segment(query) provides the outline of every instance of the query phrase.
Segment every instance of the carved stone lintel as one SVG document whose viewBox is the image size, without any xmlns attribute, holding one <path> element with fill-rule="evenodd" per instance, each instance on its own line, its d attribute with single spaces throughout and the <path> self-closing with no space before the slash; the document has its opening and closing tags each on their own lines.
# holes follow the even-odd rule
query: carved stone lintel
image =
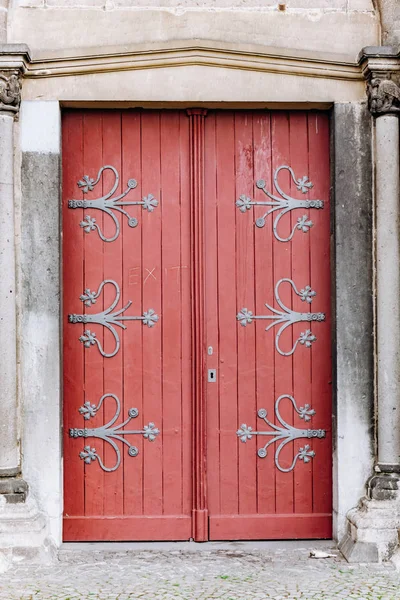
<svg viewBox="0 0 400 600">
<path fill-rule="evenodd" d="M 0 111 L 8 111 L 16 114 L 19 110 L 21 99 L 21 78 L 19 73 L 16 69 L 12 71 L 0 71 Z"/>
<path fill-rule="evenodd" d="M 377 76 L 373 72 L 371 79 L 367 83 L 367 91 L 369 107 L 372 114 L 377 115 L 395 113 L 400 113 L 400 88 L 391 78 L 390 74 L 387 74 L 385 78 Z"/>
</svg>

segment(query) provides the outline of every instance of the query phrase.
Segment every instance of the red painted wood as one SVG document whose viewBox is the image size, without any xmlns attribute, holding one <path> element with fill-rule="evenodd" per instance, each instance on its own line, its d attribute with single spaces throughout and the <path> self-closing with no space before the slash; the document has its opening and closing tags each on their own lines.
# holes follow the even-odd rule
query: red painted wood
<svg viewBox="0 0 400 600">
<path fill-rule="evenodd" d="M 274 336 L 270 336 L 266 340 L 264 328 L 259 327 L 255 329 L 256 343 L 256 357 L 257 409 L 265 408 L 271 416 L 274 410 L 275 396 L 275 390 L 274 373 L 276 352 L 274 342 Z M 264 314 L 265 303 L 274 287 L 273 268 L 273 244 L 272 223 L 268 222 L 264 228 L 264 235 L 254 235 L 255 270 L 257 274 L 261 272 L 264 276 L 255 278 L 255 304 L 256 314 Z M 263 179 L 271 186 L 272 182 L 272 156 L 271 115 L 263 112 L 254 114 L 253 134 L 254 142 L 254 180 Z M 266 458 L 256 461 L 257 469 L 257 491 L 258 513 L 265 514 L 273 514 L 276 508 L 275 489 L 276 470 L 274 466 L 274 453 L 270 452 Z M 256 201 L 264 201 L 264 193 L 253 184 L 252 195 Z M 254 218 L 250 219 L 254 228 L 254 219 L 267 212 L 260 207 L 255 209 Z M 252 427 L 257 428 L 257 418 L 255 412 L 251 421 L 247 419 Z"/>
<path fill-rule="evenodd" d="M 237 283 L 236 268 L 236 244 L 234 235 L 237 209 L 234 201 L 236 192 L 235 183 L 235 145 L 234 112 L 229 111 L 218 113 L 215 139 L 217 158 L 212 175 L 217 180 L 217 251 L 208 247 L 207 270 L 218 269 L 218 324 L 219 346 L 219 366 L 217 374 L 219 382 L 219 456 L 220 510 L 222 514 L 233 514 L 239 511 L 238 447 L 237 440 L 232 434 L 237 428 L 238 393 L 237 366 L 237 344 L 238 332 L 236 324 L 237 303 L 236 298 Z M 208 458 L 208 468 L 213 469 L 213 457 Z M 215 509 L 210 506 L 210 515 L 215 513 Z M 212 166 L 207 161 L 206 166 Z"/>
<path fill-rule="evenodd" d="M 138 516 L 127 516 L 123 519 L 116 519 L 110 516 L 96 517 L 72 517 L 64 521 L 63 541 L 106 541 L 115 540 L 126 541 L 139 540 L 144 541 L 187 540 L 191 525 L 191 516 L 173 515 L 156 516 L 152 515 L 145 518 Z"/>
<path fill-rule="evenodd" d="M 97 173 L 103 160 L 102 152 L 103 118 L 107 114 L 95 112 L 85 112 L 83 116 L 84 129 L 83 134 L 84 155 L 83 166 L 71 182 L 76 184 L 76 180 L 81 178 L 84 173 Z M 87 235 L 83 233 L 84 267 L 84 284 L 81 289 L 97 290 L 99 284 L 104 278 L 104 263 L 103 259 L 104 243 L 97 235 Z M 103 373 L 104 369 L 104 360 L 99 352 L 84 352 L 84 377 L 85 401 L 89 400 L 93 404 L 97 404 L 98 400 L 104 393 L 113 389 L 105 389 Z M 106 482 L 103 470 L 96 468 L 90 468 L 90 465 L 84 465 L 85 473 L 84 483 L 85 491 L 85 516 L 104 514 L 104 486 Z M 72 225 L 73 229 L 71 233 L 75 238 L 77 234 L 76 230 L 79 220 L 84 219 L 84 214 L 64 215 Z M 105 422 L 105 410 L 104 408 L 92 419 L 91 426 L 96 427 Z M 73 335 L 73 346 L 70 350 L 71 354 L 75 352 L 77 341 L 77 331 L 70 328 L 68 333 Z M 105 447 L 101 440 L 96 440 L 96 449 L 104 456 Z M 101 296 L 97 301 L 96 305 L 101 311 L 104 307 L 104 300 Z M 100 214 L 95 216 L 99 224 L 104 227 L 104 217 Z M 100 341 L 104 342 L 104 333 L 100 330 L 97 335 Z M 75 291 L 74 303 L 76 303 L 82 291 Z M 97 197 L 94 190 L 86 195 L 90 199 Z M 76 418 L 79 407 L 75 407 L 75 414 L 71 416 L 73 422 Z M 64 267 L 64 274 L 68 276 L 69 264 L 66 271 Z M 81 312 L 82 303 L 78 302 L 81 306 L 77 308 L 77 312 Z M 72 213 L 84 213 L 80 211 L 68 211 Z M 76 453 L 71 460 L 76 461 Z M 70 240 L 65 237 L 66 244 Z M 74 188 L 72 194 L 76 193 Z"/>
<path fill-rule="evenodd" d="M 134 327 L 128 327 L 123 335 L 124 377 L 124 387 L 123 391 L 125 412 L 131 407 L 137 407 L 140 411 L 139 417 L 135 421 L 140 429 L 145 423 L 143 415 L 143 332 L 143 328 L 137 326 L 133 323 Z M 131 300 L 136 314 L 142 309 L 142 284 L 143 278 L 142 259 L 142 243 L 143 229 L 140 225 L 132 230 L 125 219 L 122 223 L 123 263 L 123 279 L 127 293 L 127 298 Z M 137 111 L 122 114 L 121 140 L 122 152 L 122 182 L 125 183 L 132 176 L 137 179 L 136 197 L 140 198 L 147 194 L 142 188 L 141 171 L 141 153 L 137 151 L 141 144 L 141 113 Z M 134 443 L 139 450 L 139 454 L 134 460 L 124 460 L 124 476 L 123 489 L 124 515 L 143 515 L 143 463 L 146 447 L 141 438 L 137 437 Z M 140 210 L 134 209 L 129 212 L 141 220 Z"/>
<path fill-rule="evenodd" d="M 82 176 L 84 128 L 84 119 L 82 113 L 71 113 L 63 116 L 63 127 L 62 152 L 64 157 L 68 156 L 68 160 L 63 163 L 63 244 L 62 249 L 64 258 L 63 279 L 63 295 L 64 307 L 68 305 L 70 312 L 79 311 L 79 303 L 78 299 L 84 287 L 84 259 L 83 230 L 76 231 L 77 218 L 66 218 L 66 198 L 82 198 L 83 194 L 76 191 L 76 182 Z M 63 410 L 63 423 L 64 493 L 64 515 L 85 515 L 85 492 L 84 463 L 76 460 L 76 448 L 70 443 L 69 428 L 73 424 L 79 427 L 84 427 L 84 421 L 77 411 L 84 401 L 84 355 L 83 346 L 76 344 L 76 335 L 73 329 L 64 326 L 63 333 L 63 356 L 70 358 L 63 364 L 63 395 L 64 399 Z M 75 465 L 71 470 L 66 465 Z M 68 263 L 68 269 L 64 266 Z M 76 242 L 71 244 L 72 240 Z"/>
<path fill-rule="evenodd" d="M 190 170 L 191 248 L 191 299 L 192 321 L 192 413 L 193 459 L 194 463 L 193 482 L 193 539 L 200 542 L 208 540 L 208 522 L 206 468 L 206 411 L 204 386 L 205 378 L 204 304 L 204 155 L 204 121 L 207 113 L 206 109 L 189 109 L 187 113 L 189 118 L 190 138 Z"/>
<path fill-rule="evenodd" d="M 237 393 L 238 403 L 237 416 L 238 424 L 245 422 L 250 414 L 255 415 L 257 410 L 256 403 L 256 352 L 255 343 L 256 329 L 239 327 L 237 331 L 238 336 L 237 345 Z M 236 306 L 255 306 L 255 250 L 254 245 L 255 229 L 252 219 L 242 219 L 242 215 L 234 205 L 236 221 L 236 275 L 237 279 L 236 300 Z M 253 196 L 254 174 L 253 129 L 253 114 L 246 112 L 236 112 L 234 119 L 235 147 L 235 180 L 236 184 L 235 197 L 239 197 L 242 193 Z M 257 488 L 257 462 L 251 454 L 238 451 L 238 499 L 239 513 L 247 514 L 257 512 L 257 496 L 254 492 Z"/>
<path fill-rule="evenodd" d="M 192 109 L 188 111 L 66 111 L 63 117 L 64 393 L 64 540 L 131 540 L 328 538 L 331 534 L 332 459 L 331 432 L 331 360 L 329 234 L 329 122 L 326 114 L 309 112 L 215 111 Z M 101 165 L 112 164 L 120 171 L 119 193 L 125 190 L 128 178 L 135 178 L 139 185 L 128 196 L 138 200 L 152 192 L 160 204 L 151 214 L 140 207 L 127 207 L 140 225 L 130 228 L 125 217 L 119 216 L 121 235 L 112 243 L 102 242 L 95 231 L 87 235 L 78 224 L 90 211 L 68 209 L 68 199 L 84 198 L 76 183 L 85 174 L 95 178 Z M 94 290 L 104 278 L 119 281 L 121 288 L 120 308 L 132 300 L 127 314 L 138 315 L 152 307 L 161 319 L 151 330 L 138 322 L 128 322 L 126 331 L 119 330 L 121 350 L 114 358 L 102 358 L 96 347 L 85 350 L 78 340 L 84 327 L 67 323 L 68 312 L 82 313 L 79 296 L 85 288 Z M 133 459 L 121 447 L 121 467 L 114 473 L 104 473 L 96 461 L 86 466 L 78 456 L 84 445 L 94 446 L 107 464 L 115 460 L 113 448 L 99 440 L 70 439 L 69 427 L 98 427 L 114 416 L 114 402 L 107 403 L 89 423 L 77 412 L 86 400 L 96 404 L 104 393 L 117 393 L 122 405 L 120 422 L 133 406 L 140 411 L 132 429 L 153 422 L 162 432 L 152 444 L 138 435 L 129 439 L 140 451 Z M 327 321 L 310 326 L 317 339 L 311 350 L 299 345 L 293 356 L 280 356 L 275 349 L 276 328 L 266 332 L 267 321 L 254 321 L 244 329 L 235 317 L 244 306 L 257 315 L 268 314 L 265 302 L 278 308 L 273 296 L 277 280 L 290 277 L 300 290 L 309 284 L 318 293 L 309 307 L 284 283 L 279 291 L 282 301 L 297 311 L 326 312 Z M 256 455 L 268 438 L 255 436 L 244 445 L 235 434 L 243 422 L 257 430 L 268 429 L 256 412 L 264 407 L 273 423 L 276 397 L 283 394 L 293 395 L 299 407 L 308 403 L 317 413 L 306 424 L 288 403 L 281 402 L 281 417 L 296 427 L 325 428 L 327 438 L 290 442 L 281 453 L 280 463 L 287 468 L 302 445 L 309 443 L 316 455 L 308 464 L 299 460 L 291 473 L 279 472 L 274 461 L 276 446 L 270 446 L 266 459 Z M 258 205 L 242 214 L 234 203 L 242 193 L 259 202 L 267 197 L 254 183 L 262 177 L 273 194 L 273 172 L 284 163 L 292 167 L 298 179 L 308 175 L 314 187 L 302 195 L 286 171 L 279 175 L 280 186 L 296 199 L 324 199 L 324 210 L 299 209 L 284 216 L 278 226 L 279 236 L 286 237 L 304 213 L 315 223 L 307 234 L 297 230 L 291 242 L 278 241 L 273 234 L 273 215 L 267 217 L 265 227 L 256 229 L 254 221 L 269 209 Z M 287 351 L 309 324 L 297 323 L 281 336 L 281 346 Z M 100 184 L 85 197 L 91 199 L 111 189 L 113 174 L 106 172 Z M 114 296 L 110 286 L 88 313 L 108 307 Z M 115 232 L 111 220 L 96 210 L 94 216 L 106 235 Z M 110 350 L 113 339 L 95 324 L 96 335 Z M 207 369 L 217 369 L 217 383 L 207 383 Z"/>
<path fill-rule="evenodd" d="M 191 399 L 187 369 L 191 362 L 190 333 L 190 283 L 189 162 L 188 119 L 184 113 L 152 111 L 67 111 L 64 116 L 63 156 L 64 166 L 63 209 L 64 243 L 64 449 L 65 495 L 64 538 L 68 540 L 110 540 L 187 539 L 191 537 L 191 434 L 190 423 Z M 131 299 L 132 303 L 125 315 L 139 315 L 152 307 L 161 318 L 154 328 L 148 328 L 138 321 L 126 322 L 126 331 L 118 329 L 122 348 L 115 357 L 103 359 L 95 346 L 85 350 L 78 340 L 84 326 L 66 323 L 69 312 L 82 313 L 79 297 L 85 288 L 96 290 L 103 279 L 114 279 L 121 287 L 120 309 Z M 106 235 L 112 235 L 115 225 L 99 211 L 68 210 L 68 199 L 83 197 L 76 183 L 85 174 L 95 178 L 100 167 L 107 164 L 115 166 L 121 176 L 117 193 L 125 190 L 128 179 L 135 178 L 139 184 L 125 199 L 140 200 L 151 192 L 159 201 L 158 207 L 151 213 L 138 206 L 127 207 L 128 212 L 140 221 L 136 228 L 129 227 L 126 218 L 119 214 L 120 236 L 112 243 L 102 242 L 95 231 L 86 235 L 78 225 L 87 213 L 95 217 Z M 105 402 L 101 411 L 90 421 L 84 421 L 78 411 L 86 399 L 95 405 L 104 393 L 115 393 L 121 400 L 120 423 L 126 418 L 129 408 L 138 408 L 140 417 L 130 422 L 130 429 L 141 429 L 152 421 L 162 431 L 153 443 L 137 435 L 127 439 L 140 450 L 137 457 L 129 457 L 126 446 L 119 443 L 122 463 L 116 472 L 104 473 L 96 460 L 85 466 L 78 453 L 88 444 L 96 448 L 106 464 L 113 464 L 116 455 L 110 445 L 97 439 L 72 439 L 67 435 L 70 427 L 99 427 L 113 417 L 115 409 L 113 401 Z M 87 197 L 95 198 L 108 191 L 114 180 L 112 174 L 106 171 L 102 181 Z M 111 286 L 106 286 L 104 295 L 87 312 L 97 312 L 109 306 L 114 297 Z M 104 339 L 106 351 L 112 348 L 112 337 L 106 332 Z M 102 326 L 92 325 L 99 339 L 103 339 Z"/>
<path fill-rule="evenodd" d="M 321 156 L 326 156 L 329 151 L 329 122 L 327 114 L 311 113 L 308 118 L 309 152 L 309 161 L 310 177 L 315 184 L 310 193 L 310 199 L 322 198 L 327 201 L 323 211 L 315 211 L 314 225 L 310 239 L 311 248 L 310 257 L 310 266 L 311 284 L 314 289 L 318 289 L 318 306 L 330 306 L 331 300 L 331 272 L 328 268 L 330 253 L 330 228 L 327 213 L 329 209 L 330 175 L 328 161 L 321 161 Z M 312 404 L 317 413 L 315 420 L 315 426 L 325 428 L 327 433 L 326 443 L 322 444 L 312 464 L 313 474 L 313 512 L 329 512 L 331 507 L 332 471 L 332 456 L 331 413 L 330 409 L 331 403 L 332 374 L 331 367 L 331 316 L 328 308 L 326 326 L 318 329 L 318 341 L 319 347 L 312 348 Z M 326 349 L 324 353 L 319 352 L 321 347 Z"/>
<path fill-rule="evenodd" d="M 206 163 L 205 181 L 207 200 L 206 267 L 207 345 L 216 343 L 217 355 L 207 361 L 218 365 L 219 384 L 208 384 L 208 467 L 210 539 L 271 539 L 327 537 L 331 536 L 331 396 L 329 226 L 329 128 L 327 115 L 302 112 L 217 112 L 209 112 L 206 121 Z M 326 312 L 327 322 L 311 324 L 317 339 L 312 350 L 300 345 L 292 356 L 281 356 L 275 349 L 276 328 L 266 332 L 267 321 L 255 321 L 245 328 L 233 323 L 240 308 L 245 307 L 257 315 L 269 314 L 265 302 L 279 309 L 274 297 L 275 284 L 282 278 L 291 278 L 300 290 L 309 284 L 318 292 L 311 306 L 305 305 L 287 283 L 282 284 L 279 295 L 286 306 L 300 312 Z M 289 443 L 280 454 L 280 464 L 287 469 L 300 448 L 308 443 L 315 452 L 315 458 L 308 463 L 299 460 L 291 472 L 280 472 L 275 465 L 276 444 L 269 447 L 267 458 L 260 459 L 256 452 L 269 438 L 255 436 L 244 445 L 236 435 L 236 430 L 244 422 L 255 430 L 269 430 L 268 426 L 257 416 L 257 409 L 266 408 L 273 423 L 276 398 L 284 394 L 293 395 L 299 407 L 310 404 L 317 414 L 306 424 L 287 401 L 280 404 L 281 417 L 297 428 L 326 428 L 328 438 L 311 440 L 304 438 Z M 307 234 L 297 230 L 290 242 L 281 242 L 273 236 L 273 215 L 267 216 L 265 227 L 257 229 L 253 223 L 269 209 L 260 205 L 241 214 L 232 200 L 244 194 L 258 201 L 266 201 L 266 195 L 254 185 L 258 179 L 265 179 L 268 190 L 276 194 L 273 185 L 273 174 L 280 165 L 292 166 L 298 180 L 307 174 L 315 186 L 303 196 L 286 171 L 280 172 L 279 181 L 282 188 L 295 198 L 324 199 L 325 210 L 299 209 L 285 215 L 277 226 L 281 238 L 289 236 L 299 217 L 306 213 L 315 224 Z M 287 352 L 301 332 L 310 327 L 307 323 L 298 323 L 286 330 L 281 338 L 281 347 Z"/>
<path fill-rule="evenodd" d="M 275 514 L 271 515 L 267 514 L 230 515 L 210 516 L 210 540 L 244 540 L 265 539 L 269 540 L 290 539 L 329 539 L 332 533 L 331 520 L 331 513 L 325 514 L 311 513 L 303 514 Z"/>
</svg>

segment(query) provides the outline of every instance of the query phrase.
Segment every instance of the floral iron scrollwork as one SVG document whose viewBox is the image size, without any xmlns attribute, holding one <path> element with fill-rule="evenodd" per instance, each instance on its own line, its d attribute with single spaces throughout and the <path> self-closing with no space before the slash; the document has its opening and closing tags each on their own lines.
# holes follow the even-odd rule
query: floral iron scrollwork
<svg viewBox="0 0 400 600">
<path fill-rule="evenodd" d="M 281 425 L 276 425 L 269 420 L 267 410 L 263 408 L 259 409 L 257 415 L 261 419 L 270 427 L 270 431 L 256 431 L 251 427 L 246 424 L 242 424 L 236 433 L 243 444 L 252 439 L 253 436 L 267 436 L 271 438 L 264 446 L 258 449 L 257 453 L 260 458 L 265 458 L 268 453 L 268 447 L 275 443 L 279 443 L 275 450 L 275 466 L 282 472 L 288 473 L 294 469 L 298 460 L 308 463 L 316 455 L 308 443 L 299 448 L 290 466 L 286 468 L 280 464 L 280 454 L 284 447 L 290 442 L 300 438 L 310 439 L 317 438 L 321 439 L 326 437 L 326 431 L 322 429 L 302 429 L 296 428 L 290 425 L 284 420 L 280 414 L 279 409 L 280 402 L 284 399 L 288 399 L 291 403 L 295 411 L 301 419 L 308 423 L 315 414 L 315 410 L 307 404 L 303 407 L 298 408 L 295 399 L 289 395 L 282 395 L 275 401 L 275 416 Z"/>
<path fill-rule="evenodd" d="M 254 201 L 243 193 L 236 202 L 236 205 L 243 214 L 253 206 L 266 206 L 271 207 L 264 215 L 256 219 L 255 224 L 258 228 L 264 227 L 268 216 L 274 212 L 279 211 L 275 218 L 273 225 L 273 232 L 276 239 L 282 242 L 287 242 L 291 240 L 296 230 L 306 233 L 313 226 L 313 222 L 309 219 L 308 215 L 304 215 L 298 218 L 297 221 L 288 237 L 284 238 L 279 235 L 278 230 L 279 221 L 285 214 L 295 209 L 304 208 L 322 209 L 325 203 L 321 200 L 301 200 L 293 198 L 283 191 L 278 182 L 278 175 L 283 170 L 289 171 L 292 179 L 298 190 L 304 194 L 308 192 L 313 186 L 312 182 L 305 176 L 300 179 L 297 179 L 292 168 L 286 165 L 283 165 L 277 168 L 273 176 L 274 186 L 279 196 L 273 194 L 267 190 L 265 180 L 261 179 L 256 182 L 256 186 L 263 191 L 270 200 L 264 201 Z"/>
<path fill-rule="evenodd" d="M 88 420 L 97 414 L 106 398 L 111 398 L 115 400 L 116 404 L 116 410 L 115 414 L 109 422 L 102 426 L 95 428 L 70 428 L 69 432 L 70 438 L 98 438 L 110 444 L 114 450 L 116 455 L 116 463 L 111 467 L 107 467 L 103 462 L 95 447 L 91 447 L 91 445 L 86 445 L 79 455 L 82 460 L 88 465 L 97 460 L 101 468 L 107 472 L 112 472 L 117 470 L 121 462 L 121 457 L 120 450 L 116 442 L 120 442 L 128 446 L 128 455 L 133 458 L 139 454 L 139 449 L 135 446 L 131 444 L 123 437 L 129 435 L 139 435 L 150 442 L 154 441 L 161 431 L 151 422 L 144 426 L 143 429 L 131 430 L 124 428 L 129 424 L 131 420 L 137 418 L 139 414 L 138 408 L 129 408 L 127 419 L 118 425 L 115 424 L 120 415 L 121 409 L 120 399 L 114 394 L 106 394 L 101 397 L 97 406 L 87 401 L 80 407 L 79 412 L 85 420 Z"/>
<path fill-rule="evenodd" d="M 275 345 L 277 352 L 283 356 L 289 356 L 293 354 L 296 348 L 299 343 L 308 348 L 317 340 L 316 336 L 308 329 L 300 333 L 299 337 L 295 342 L 291 350 L 284 352 L 280 346 L 280 338 L 285 329 L 297 322 L 320 322 L 325 321 L 325 314 L 320 312 L 318 313 L 303 313 L 292 310 L 285 306 L 280 297 L 279 290 L 282 283 L 289 283 L 296 295 L 300 297 L 301 301 L 311 304 L 317 293 L 308 285 L 299 291 L 293 281 L 287 278 L 283 278 L 276 283 L 275 290 L 275 299 L 281 310 L 276 309 L 266 303 L 265 306 L 274 314 L 268 315 L 254 315 L 253 312 L 243 307 L 237 315 L 237 319 L 244 328 L 255 320 L 272 320 L 272 323 L 266 327 L 266 331 L 277 325 L 281 325 L 275 337 Z"/>
<path fill-rule="evenodd" d="M 85 348 L 89 348 L 96 344 L 100 352 L 105 358 L 110 358 L 116 355 L 120 347 L 120 341 L 119 336 L 115 328 L 117 326 L 123 329 L 127 328 L 122 321 L 142 321 L 142 324 L 150 328 L 156 324 L 159 318 L 153 309 L 146 311 L 140 316 L 121 316 L 132 304 L 131 300 L 122 308 L 113 312 L 117 305 L 120 299 L 120 289 L 118 284 L 112 280 L 104 280 L 100 285 L 96 293 L 87 288 L 80 297 L 85 306 L 89 307 L 96 303 L 96 301 L 102 292 L 105 285 L 110 283 L 115 289 L 115 299 L 108 308 L 101 312 L 92 314 L 68 314 L 68 321 L 73 324 L 80 323 L 85 324 L 92 323 L 101 325 L 110 331 L 114 338 L 115 342 L 115 347 L 113 351 L 108 353 L 104 351 L 102 344 L 96 336 L 96 333 L 88 329 L 80 336 L 79 341 L 84 344 Z"/>
<path fill-rule="evenodd" d="M 106 237 L 94 217 L 87 215 L 80 223 L 81 228 L 87 233 L 97 230 L 98 234 L 103 241 L 108 242 L 113 242 L 118 238 L 120 231 L 120 223 L 113 211 L 119 212 L 128 218 L 128 226 L 133 228 L 138 225 L 138 219 L 129 215 L 123 207 L 128 206 L 141 205 L 142 209 L 152 213 L 158 205 L 158 200 L 150 193 L 140 201 L 121 201 L 129 192 L 137 187 L 137 181 L 134 179 L 129 179 L 127 183 L 127 189 L 122 193 L 114 197 L 113 196 L 117 189 L 119 184 L 119 175 L 117 170 L 112 165 L 104 165 L 99 171 L 96 179 L 90 178 L 87 174 L 77 183 L 78 187 L 86 194 L 93 189 L 99 182 L 102 175 L 105 170 L 111 170 L 116 178 L 110 191 L 99 198 L 91 200 L 69 200 L 68 207 L 72 209 L 83 208 L 83 209 L 90 208 L 102 211 L 111 217 L 115 225 L 115 231 L 114 235 L 110 237 Z"/>
</svg>

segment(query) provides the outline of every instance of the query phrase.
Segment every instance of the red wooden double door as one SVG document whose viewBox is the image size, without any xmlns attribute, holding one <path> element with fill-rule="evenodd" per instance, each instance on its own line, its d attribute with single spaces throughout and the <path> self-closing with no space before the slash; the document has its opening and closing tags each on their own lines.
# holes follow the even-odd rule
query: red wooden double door
<svg viewBox="0 0 400 600">
<path fill-rule="evenodd" d="M 63 240 L 64 505 L 64 540 L 199 540 L 327 538 L 331 537 L 331 363 L 329 219 L 329 116 L 318 112 L 223 111 L 188 110 L 66 111 L 63 117 Z"/>
</svg>

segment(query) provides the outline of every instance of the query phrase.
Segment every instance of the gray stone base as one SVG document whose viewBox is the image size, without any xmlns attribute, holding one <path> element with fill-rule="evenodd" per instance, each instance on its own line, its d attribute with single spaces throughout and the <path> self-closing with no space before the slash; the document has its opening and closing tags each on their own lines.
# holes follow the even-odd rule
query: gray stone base
<svg viewBox="0 0 400 600">
<path fill-rule="evenodd" d="M 20 477 L 0 477 L 0 495 L 3 496 L 7 503 L 13 504 L 18 503 L 22 503 L 26 501 L 28 490 L 28 486 L 26 482 Z"/>
<path fill-rule="evenodd" d="M 56 553 L 55 545 L 47 539 L 47 525 L 46 520 L 43 514 L 39 512 L 35 501 L 29 495 L 25 502 L 11 503 L 7 502 L 4 495 L 0 495 L 0 572 L 9 569 L 14 562 L 20 563 L 22 559 L 37 560 L 41 562 L 53 559 Z"/>
<path fill-rule="evenodd" d="M 359 506 L 348 513 L 347 531 L 339 546 L 340 551 L 349 562 L 380 562 L 390 560 L 399 547 L 400 513 L 400 497 L 387 500 L 379 500 L 366 498 L 362 499 Z"/>
</svg>

